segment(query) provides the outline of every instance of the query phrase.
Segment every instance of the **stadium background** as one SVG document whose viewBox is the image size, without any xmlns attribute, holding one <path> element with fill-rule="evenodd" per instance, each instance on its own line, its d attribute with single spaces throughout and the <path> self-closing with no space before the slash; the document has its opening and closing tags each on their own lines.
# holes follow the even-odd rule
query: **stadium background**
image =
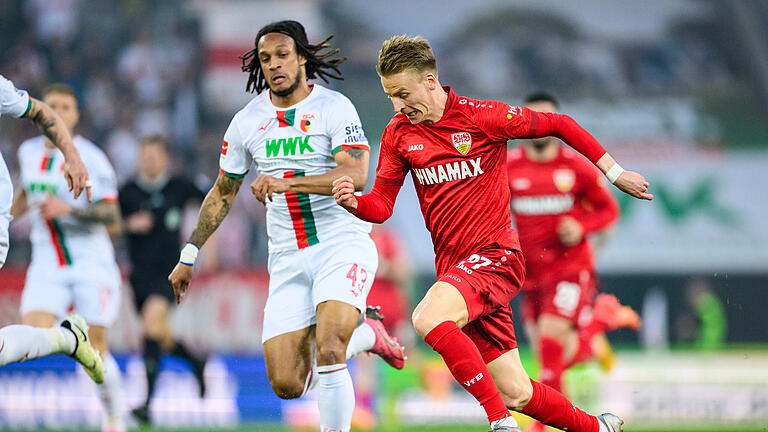
<svg viewBox="0 0 768 432">
<path fill-rule="evenodd" d="M 627 419 L 631 430 L 652 429 L 763 430 L 768 424 L 768 321 L 761 319 L 768 310 L 768 197 L 765 170 L 768 165 L 768 2 L 668 0 L 663 2 L 534 0 L 469 2 L 446 0 L 436 3 L 393 0 L 382 2 L 291 0 L 277 1 L 8 0 L 0 3 L 0 72 L 37 97 L 50 82 L 65 82 L 77 89 L 83 118 L 77 130 L 107 151 L 122 182 L 133 174 L 139 137 L 162 132 L 172 141 L 175 169 L 207 190 L 216 175 L 221 138 L 231 116 L 249 100 L 237 57 L 251 48 L 256 30 L 272 20 L 291 18 L 303 22 L 313 42 L 333 32 L 333 43 L 350 59 L 341 67 L 346 80 L 332 84 L 355 102 L 376 156 L 378 138 L 392 113 L 373 67 L 381 41 L 395 33 L 421 34 L 433 42 L 442 81 L 463 94 L 518 104 L 531 90 L 546 89 L 562 99 L 562 109 L 591 131 L 624 166 L 645 174 L 657 199 L 648 204 L 621 198 L 622 220 L 598 257 L 603 287 L 640 311 L 645 323 L 640 333 L 620 332 L 609 335 L 619 354 L 618 366 L 608 375 L 592 364 L 567 374 L 573 400 L 587 408 L 613 409 Z M 221 228 L 201 254 L 200 271 L 188 300 L 173 316 L 174 327 L 199 350 L 214 353 L 205 375 L 211 390 L 206 400 L 196 399 L 193 376 L 171 357 L 152 406 L 159 426 L 203 429 L 247 427 L 257 431 L 286 420 L 311 424 L 313 401 L 280 402 L 270 391 L 260 356 L 261 308 L 266 297 L 266 239 L 263 209 L 245 189 Z M 0 369 L 0 429 L 35 428 L 70 429 L 94 428 L 98 424 L 99 406 L 93 387 L 68 358 L 53 357 Z M 377 425 L 383 430 L 403 430 L 407 425 L 482 424 L 482 411 L 457 387 L 451 388 L 425 344 L 411 349 L 411 365 L 404 373 L 394 373 L 375 363 Z M 388 226 L 400 234 L 415 271 L 409 294 L 416 302 L 433 281 L 433 252 L 411 185 L 407 181 Z M 121 317 L 110 337 L 123 371 L 127 404 L 136 405 L 144 393 L 137 318 L 126 281 Z M 28 221 L 23 218 L 13 223 L 11 255 L 0 275 L 0 326 L 18 322 L 18 302 L 29 257 Z M 17 172 L 16 147 L 36 132 L 30 124 L 0 119 L 0 149 L 12 172 Z M 523 341 L 524 365 L 535 374 L 535 364 Z M 122 267 L 128 266 L 123 244 L 116 244 Z"/>
</svg>

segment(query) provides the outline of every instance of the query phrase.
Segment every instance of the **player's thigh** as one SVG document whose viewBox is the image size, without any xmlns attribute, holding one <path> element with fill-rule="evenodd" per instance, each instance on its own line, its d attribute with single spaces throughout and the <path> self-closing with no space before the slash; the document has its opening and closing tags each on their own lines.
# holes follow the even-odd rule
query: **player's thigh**
<svg viewBox="0 0 768 432">
<path fill-rule="evenodd" d="M 319 244 L 307 249 L 312 281 L 312 300 L 316 309 L 322 302 L 335 301 L 348 304 L 356 308 L 361 317 L 366 308 L 366 300 L 374 279 L 378 266 L 378 254 L 374 243 L 368 235 L 357 234 L 353 235 L 340 236 L 334 240 Z"/>
<path fill-rule="evenodd" d="M 84 263 L 79 268 L 75 268 L 72 283 L 73 299 L 76 312 L 82 316 L 90 326 L 110 327 L 116 319 L 120 308 L 122 280 L 117 266 L 113 263 L 88 265 Z"/>
<path fill-rule="evenodd" d="M 270 254 L 268 263 L 269 279 L 269 291 L 264 310 L 264 316 L 262 340 L 265 344 L 269 340 L 284 334 L 295 332 L 316 325 L 315 306 L 312 300 L 312 282 L 306 269 L 306 254 L 303 250 L 278 252 Z"/>
<path fill-rule="evenodd" d="M 413 324 L 416 331 L 420 336 L 425 337 L 430 331 L 443 322 L 448 321 L 453 321 L 460 327 L 464 327 L 467 323 L 470 315 L 469 306 L 472 302 L 466 299 L 467 296 L 461 292 L 460 287 L 454 285 L 448 282 L 439 281 L 431 286 L 427 293 L 414 310 L 412 317 Z"/>
<path fill-rule="evenodd" d="M 530 400 L 533 391 L 531 382 L 520 360 L 518 349 L 514 349 L 506 352 L 487 364 L 488 369 L 507 407 L 518 410 L 523 408 Z"/>
<path fill-rule="evenodd" d="M 33 264 L 27 271 L 24 288 L 21 297 L 20 312 L 23 317 L 29 315 L 31 320 L 35 317 L 31 313 L 36 312 L 57 318 L 65 316 L 68 308 L 72 301 L 72 294 L 68 284 L 68 269 L 37 266 Z"/>
<path fill-rule="evenodd" d="M 25 313 L 22 317 L 21 323 L 25 325 L 42 328 L 49 328 L 55 325 L 57 320 L 57 316 L 52 313 L 43 311 L 34 311 L 34 310 Z"/>
<path fill-rule="evenodd" d="M 171 304 L 167 297 L 155 294 L 151 294 L 146 299 L 141 310 L 142 320 L 146 329 L 158 327 L 166 327 Z"/>
<path fill-rule="evenodd" d="M 265 341 L 263 345 L 264 357 L 268 378 L 273 388 L 278 396 L 286 398 L 298 397 L 302 392 L 308 375 L 311 371 L 315 344 L 315 327 L 311 326 L 306 328 L 278 335 Z"/>
</svg>

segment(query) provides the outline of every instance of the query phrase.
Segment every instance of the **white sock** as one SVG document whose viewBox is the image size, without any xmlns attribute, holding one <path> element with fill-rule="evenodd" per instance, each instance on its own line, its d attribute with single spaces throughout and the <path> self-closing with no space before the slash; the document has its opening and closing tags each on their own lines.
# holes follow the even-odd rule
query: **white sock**
<svg viewBox="0 0 768 432">
<path fill-rule="evenodd" d="M 376 336 L 374 331 L 368 324 L 364 323 L 356 328 L 353 333 L 348 344 L 346 352 L 346 359 L 348 360 L 353 357 L 372 348 L 375 342 Z M 313 367 L 306 379 L 302 397 L 305 395 L 317 385 L 318 375 L 316 360 L 313 360 Z"/>
<path fill-rule="evenodd" d="M 356 327 L 353 333 L 348 344 L 346 354 L 347 360 L 363 352 L 370 350 L 374 345 L 376 340 L 376 336 L 374 331 L 366 322 Z"/>
<path fill-rule="evenodd" d="M 119 367 L 114 358 L 110 353 L 102 357 L 105 371 L 104 383 L 97 385 L 103 409 L 103 430 L 125 430 L 122 413 L 123 404 L 121 375 Z"/>
<path fill-rule="evenodd" d="M 40 328 L 24 325 L 10 325 L 0 329 L 0 366 L 13 362 L 19 362 L 34 359 L 55 353 L 73 354 L 76 344 L 75 335 L 70 331 L 61 327 L 45 328 Z"/>
<path fill-rule="evenodd" d="M 318 397 L 318 406 L 320 414 L 322 431 L 328 431 L 349 432 L 355 404 L 355 399 L 352 379 L 345 363 L 317 367 L 318 385 L 319 390 Z"/>
</svg>

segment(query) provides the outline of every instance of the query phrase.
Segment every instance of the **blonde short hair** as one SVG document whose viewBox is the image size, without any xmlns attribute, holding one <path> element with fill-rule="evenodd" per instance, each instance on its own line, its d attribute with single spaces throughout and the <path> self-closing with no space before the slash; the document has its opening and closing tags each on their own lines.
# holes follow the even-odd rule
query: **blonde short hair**
<svg viewBox="0 0 768 432">
<path fill-rule="evenodd" d="M 377 71 L 380 76 L 387 76 L 399 73 L 406 70 L 413 69 L 419 72 L 431 71 L 437 74 L 437 69 L 436 60 L 428 41 L 420 36 L 410 37 L 406 35 L 398 35 L 392 37 L 384 42 L 378 56 Z"/>
</svg>

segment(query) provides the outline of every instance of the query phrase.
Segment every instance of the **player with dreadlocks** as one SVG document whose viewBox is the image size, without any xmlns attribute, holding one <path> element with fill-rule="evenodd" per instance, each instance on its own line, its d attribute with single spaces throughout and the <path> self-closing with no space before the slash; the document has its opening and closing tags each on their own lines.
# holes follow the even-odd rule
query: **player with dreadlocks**
<svg viewBox="0 0 768 432">
<path fill-rule="evenodd" d="M 199 249 L 222 222 L 229 210 L 248 170 L 254 162 L 260 175 L 251 185 L 251 191 L 267 208 L 267 228 L 269 239 L 269 295 L 265 307 L 262 339 L 268 377 L 275 393 L 285 399 L 301 397 L 317 381 L 321 431 L 349 432 L 354 405 L 354 391 L 345 359 L 365 351 L 377 354 L 398 370 L 404 366 L 403 348 L 387 334 L 375 309 L 366 310 L 366 298 L 378 265 L 376 249 L 369 235 L 371 225 L 359 220 L 336 205 L 331 193 L 333 179 L 350 175 L 361 190 L 366 181 L 369 158 L 369 147 L 357 113 L 351 102 L 341 94 L 316 84 L 307 84 L 307 78 L 342 79 L 338 66 L 346 59 L 333 57 L 340 52 L 328 44 L 330 37 L 315 45 L 309 44 L 303 25 L 294 21 L 280 21 L 266 26 L 257 33 L 254 49 L 242 56 L 244 72 L 250 73 L 246 89 L 258 95 L 235 115 L 225 134 L 220 159 L 220 174 L 204 201 L 195 228 L 182 252 L 178 263 L 169 277 L 178 301 L 182 299 L 193 276 L 193 267 Z"/>
</svg>

